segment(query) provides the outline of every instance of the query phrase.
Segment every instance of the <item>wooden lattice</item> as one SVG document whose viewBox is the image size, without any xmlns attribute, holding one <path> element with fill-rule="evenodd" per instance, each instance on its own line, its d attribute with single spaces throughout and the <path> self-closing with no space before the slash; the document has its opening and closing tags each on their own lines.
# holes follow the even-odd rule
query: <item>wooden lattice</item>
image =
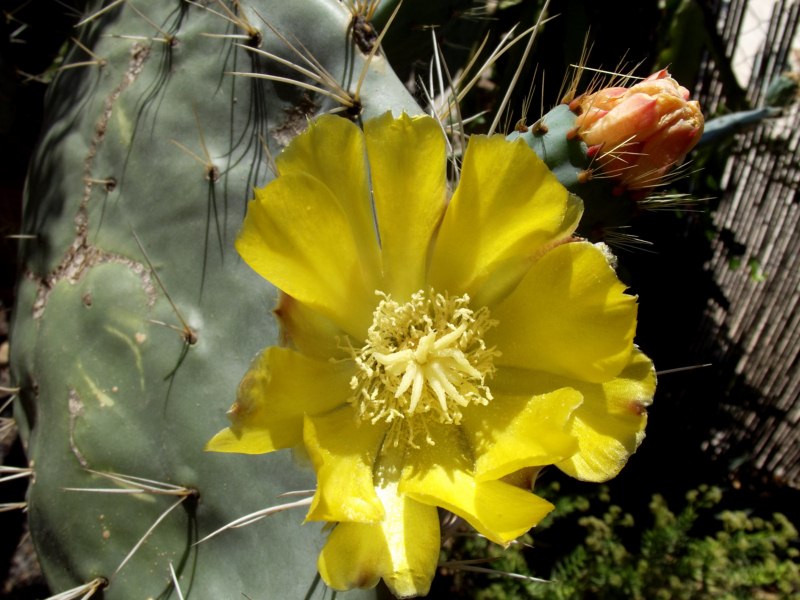
<svg viewBox="0 0 800 600">
<path fill-rule="evenodd" d="M 800 488 L 800 277 L 800 111 L 797 100 L 778 117 L 737 135 L 722 178 L 723 192 L 712 218 L 716 229 L 728 233 L 712 241 L 712 257 L 706 266 L 723 298 L 709 299 L 703 326 L 697 340 L 698 351 L 724 367 L 738 379 L 740 386 L 721 381 L 720 395 L 732 420 L 710 435 L 704 447 L 721 458 L 744 457 L 744 467 L 774 481 Z M 797 40 L 800 2 L 775 1 L 762 46 L 753 54 L 752 73 L 744 91 L 751 106 L 762 106 L 768 85 L 789 68 L 798 69 Z M 748 0 L 734 0 L 717 6 L 717 30 L 728 57 L 732 57 L 742 32 L 743 15 L 748 8 Z M 710 60 L 699 92 L 703 105 L 712 111 L 726 103 L 726 90 Z M 738 250 L 731 252 L 731 238 Z M 741 392 L 745 386 L 752 394 Z"/>
</svg>

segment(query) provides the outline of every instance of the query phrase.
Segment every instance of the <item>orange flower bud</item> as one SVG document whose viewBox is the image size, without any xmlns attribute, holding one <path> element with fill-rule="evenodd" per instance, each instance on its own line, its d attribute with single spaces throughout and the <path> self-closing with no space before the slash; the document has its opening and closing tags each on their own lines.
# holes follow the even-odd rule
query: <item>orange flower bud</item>
<svg viewBox="0 0 800 600">
<path fill-rule="evenodd" d="M 698 102 L 689 100 L 689 91 L 670 77 L 665 68 L 629 88 L 611 87 L 578 97 L 570 103 L 570 108 L 578 114 L 575 123 L 575 131 L 588 146 L 590 155 L 594 156 L 605 173 L 617 180 L 621 189 L 642 189 L 658 185 L 669 170 L 681 161 L 700 139 L 703 131 L 704 120 Z"/>
</svg>

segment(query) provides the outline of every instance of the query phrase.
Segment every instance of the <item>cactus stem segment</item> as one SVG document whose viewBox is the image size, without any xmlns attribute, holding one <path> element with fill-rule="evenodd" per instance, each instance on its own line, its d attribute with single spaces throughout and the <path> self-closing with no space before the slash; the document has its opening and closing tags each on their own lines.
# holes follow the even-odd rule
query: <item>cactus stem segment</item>
<svg viewBox="0 0 800 600">
<path fill-rule="evenodd" d="M 211 531 L 259 508 L 281 504 L 231 525 L 240 527 L 269 514 L 303 506 L 292 518 L 307 512 L 309 495 L 251 503 L 253 481 L 265 486 L 264 497 L 303 487 L 307 477 L 286 461 L 267 467 L 235 456 L 228 461 L 199 459 L 195 434 L 221 412 L 215 402 L 198 402 L 198 397 L 221 398 L 234 392 L 242 362 L 265 344 L 277 343 L 278 331 L 264 307 L 264 292 L 228 243 L 239 230 L 232 202 L 245 201 L 258 181 L 270 178 L 263 159 L 301 131 L 309 118 L 331 108 L 357 115 L 362 105 L 352 94 L 365 58 L 346 30 L 350 18 L 345 2 L 261 0 L 94 0 L 64 63 L 87 63 L 56 76 L 48 104 L 51 111 L 31 167 L 22 234 L 34 234 L 25 245 L 11 356 L 14 384 L 22 386 L 14 421 L 9 408 L 0 412 L 0 432 L 19 429 L 36 464 L 28 496 L 10 496 L 5 502 L 28 500 L 5 509 L 30 509 L 32 534 L 42 552 L 42 567 L 55 592 L 73 588 L 58 599 L 180 596 L 168 577 L 170 560 L 186 596 L 227 597 L 246 571 L 265 597 L 304 597 L 309 579 L 297 570 L 313 568 L 308 550 L 317 548 L 318 528 L 297 528 L 297 519 L 266 519 L 235 536 L 239 543 L 197 554 L 186 547 Z M 372 61 L 359 93 L 367 114 L 421 110 L 382 55 Z M 284 84 L 223 76 L 224 71 L 267 72 L 304 82 L 338 96 L 339 100 Z M 266 570 L 251 550 L 265 539 L 281 539 L 286 551 L 271 553 Z M 113 480 L 87 469 L 148 476 L 180 485 L 173 487 L 131 478 Z M 318 76 L 319 81 L 254 52 L 260 47 Z M 256 9 L 280 29 L 290 49 L 259 19 Z M 196 102 L 202 131 L 190 107 Z M 218 482 L 235 472 L 223 491 Z M 0 479 L 24 475 L 6 471 Z"/>
<path fill-rule="evenodd" d="M 64 280 L 74 284 L 81 280 L 91 268 L 100 264 L 117 264 L 125 266 L 140 278 L 144 290 L 148 298 L 148 305 L 153 306 L 156 300 L 154 287 L 149 274 L 141 264 L 123 255 L 107 252 L 87 243 L 80 235 L 68 249 L 62 261 L 51 274 L 42 279 L 30 273 L 29 276 L 37 282 L 39 286 L 33 308 L 33 317 L 38 320 L 43 316 L 51 293 L 57 283 Z M 85 235 L 85 230 L 81 235 Z"/>
<path fill-rule="evenodd" d="M 103 110 L 96 122 L 92 139 L 84 161 L 84 193 L 75 218 L 77 226 L 77 235 L 80 241 L 85 244 L 88 224 L 88 206 L 91 199 L 94 163 L 98 152 L 103 143 L 114 108 L 121 95 L 141 74 L 150 55 L 150 49 L 139 44 L 135 44 L 131 50 L 128 67 L 119 83 L 106 98 L 103 106 Z"/>
<path fill-rule="evenodd" d="M 83 178 L 85 184 L 81 201 L 74 219 L 76 234 L 76 238 L 67 250 L 58 266 L 48 275 L 43 278 L 36 278 L 39 286 L 33 308 L 33 317 L 38 320 L 43 314 L 51 292 L 56 283 L 63 279 L 76 283 L 91 267 L 101 263 L 114 263 L 126 265 L 142 278 L 142 283 L 152 305 L 155 300 L 151 293 L 151 285 L 148 273 L 143 273 L 142 266 L 126 257 L 118 254 L 103 251 L 88 242 L 89 203 L 92 195 L 93 183 L 92 171 L 96 155 L 104 140 L 108 125 L 115 105 L 120 96 L 139 76 L 149 55 L 149 49 L 137 44 L 131 50 L 131 55 L 124 77 L 105 100 L 102 114 L 96 122 L 92 139 L 84 161 Z"/>
</svg>

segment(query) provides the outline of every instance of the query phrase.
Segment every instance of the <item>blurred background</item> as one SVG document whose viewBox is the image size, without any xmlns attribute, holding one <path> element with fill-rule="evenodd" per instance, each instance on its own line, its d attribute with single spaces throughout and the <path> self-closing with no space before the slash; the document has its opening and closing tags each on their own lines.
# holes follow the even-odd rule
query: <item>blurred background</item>
<svg viewBox="0 0 800 600">
<path fill-rule="evenodd" d="M 431 597 L 498 598 L 800 598 L 797 530 L 800 520 L 800 300 L 800 1 L 775 0 L 624 0 L 611 3 L 553 0 L 509 105 L 505 131 L 519 119 L 527 102 L 529 117 L 556 105 L 577 64 L 644 77 L 663 66 L 700 101 L 707 121 L 727 117 L 689 157 L 690 164 L 669 189 L 702 200 L 693 206 L 640 214 L 630 231 L 637 238 L 617 246 L 622 276 L 640 298 L 639 346 L 653 359 L 661 376 L 644 443 L 619 477 L 604 486 L 579 484 L 553 471 L 542 473 L 536 487 L 555 501 L 559 510 L 521 544 L 503 552 L 471 534 L 457 532 L 443 551 L 444 577 L 437 578 Z M 79 0 L 4 0 L 0 66 L 0 246 L 0 385 L 8 387 L 8 313 L 13 309 L 16 268 L 14 235 L 19 232 L 26 165 L 38 135 L 48 84 L 62 66 L 83 3 Z M 382 45 L 401 78 L 417 91 L 428 77 L 434 36 L 451 73 L 457 72 L 485 36 L 490 49 L 517 23 L 519 31 L 534 24 L 547 3 L 539 0 L 406 0 Z M 24 511 L 0 512 L 0 595 L 9 598 L 47 597 L 26 532 Z M 464 116 L 490 111 L 472 124 L 473 132 L 485 130 L 521 59 L 524 44 L 518 44 L 493 66 L 460 105 Z M 25 460 L 6 407 L 0 427 L 3 465 L 23 465 Z M 25 480 L 0 484 L 0 503 L 20 502 L 25 492 Z M 450 563 L 489 557 L 495 560 L 466 567 Z M 380 27 L 388 12 L 378 9 L 375 24 Z M 542 585 L 531 578 L 555 580 Z"/>
</svg>

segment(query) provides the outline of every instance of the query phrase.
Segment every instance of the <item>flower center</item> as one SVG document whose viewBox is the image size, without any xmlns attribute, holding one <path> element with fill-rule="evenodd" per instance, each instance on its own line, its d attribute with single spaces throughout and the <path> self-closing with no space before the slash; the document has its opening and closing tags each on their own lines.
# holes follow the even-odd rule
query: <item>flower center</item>
<svg viewBox="0 0 800 600">
<path fill-rule="evenodd" d="M 431 421 L 444 424 L 459 424 L 462 416 L 461 409 L 472 404 L 486 405 L 493 398 L 485 382 L 494 372 L 493 360 L 499 353 L 493 348 L 487 348 L 484 339 L 485 332 L 495 324 L 485 306 L 474 312 L 469 306 L 469 296 L 452 297 L 434 292 L 420 290 L 411 296 L 411 301 L 401 304 L 379 291 L 381 299 L 375 311 L 365 344 L 359 351 L 353 350 L 357 371 L 350 383 L 354 393 L 350 401 L 355 406 L 362 421 L 389 423 L 388 442 L 396 446 L 404 439 L 413 446 L 417 437 L 424 431 L 427 443 L 433 444 L 426 425 Z"/>
</svg>

